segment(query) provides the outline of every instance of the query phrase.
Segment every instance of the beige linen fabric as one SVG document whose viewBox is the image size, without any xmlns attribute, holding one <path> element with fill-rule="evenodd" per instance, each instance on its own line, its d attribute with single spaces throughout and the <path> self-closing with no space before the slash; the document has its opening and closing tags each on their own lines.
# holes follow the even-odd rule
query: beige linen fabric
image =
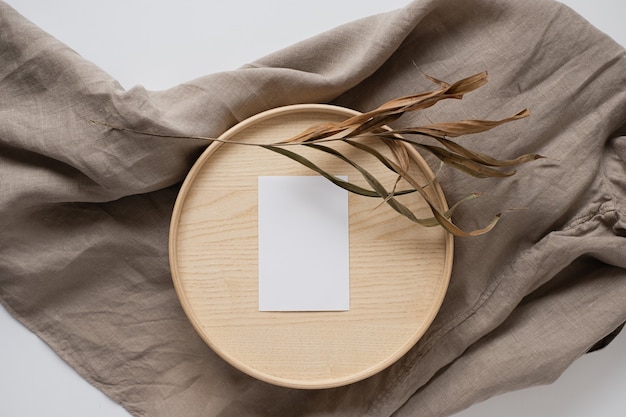
<svg viewBox="0 0 626 417">
<path fill-rule="evenodd" d="M 626 58 L 623 49 L 564 6 L 549 0 L 418 0 L 401 10 L 354 22 L 278 52 L 238 70 L 203 77 L 162 92 L 147 91 L 140 86 L 126 91 L 112 78 L 0 2 L 0 297 L 5 306 L 89 381 L 137 416 L 164 417 L 371 416 L 446 416 L 498 393 L 554 380 L 573 361 L 626 320 L 626 256 L 624 210 L 626 190 Z M 449 82 L 488 69 L 491 83 L 459 102 L 448 102 L 400 122 L 404 124 L 467 118 L 500 118 L 530 107 L 533 116 L 462 142 L 504 157 L 535 151 L 549 157 L 521 168 L 515 177 L 499 181 L 473 179 L 445 169 L 441 180 L 451 203 L 470 192 L 490 190 L 486 196 L 468 205 L 456 220 L 467 229 L 485 224 L 500 208 L 529 208 L 508 212 L 489 236 L 457 240 L 453 276 L 442 310 L 423 339 L 394 366 L 364 381 L 343 388 L 315 391 L 284 389 L 256 381 L 222 362 L 196 335 L 181 310 L 172 286 L 167 259 L 168 224 L 178 185 L 206 144 L 202 141 L 148 137 L 111 130 L 87 122 L 90 118 L 157 133 L 217 136 L 227 128 L 260 111 L 292 103 L 331 102 L 361 110 L 370 109 L 388 99 L 433 88 L 416 68 Z"/>
</svg>

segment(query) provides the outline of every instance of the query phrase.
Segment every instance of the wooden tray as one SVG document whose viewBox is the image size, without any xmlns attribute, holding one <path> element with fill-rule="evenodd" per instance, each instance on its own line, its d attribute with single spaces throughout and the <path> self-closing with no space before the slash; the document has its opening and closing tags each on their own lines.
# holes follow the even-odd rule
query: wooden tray
<svg viewBox="0 0 626 417">
<path fill-rule="evenodd" d="M 432 321 L 442 302 L 448 283 L 452 264 L 453 238 L 439 227 L 423 228 L 403 218 L 376 199 L 349 195 L 350 282 L 350 310 L 343 312 L 258 312 L 257 176 L 283 175 L 313 175 L 310 171 L 285 157 L 258 147 L 213 142 L 201 156 L 184 182 L 174 208 L 169 239 L 170 262 L 175 288 L 186 314 L 198 333 L 215 352 L 236 368 L 263 381 L 287 387 L 313 389 L 335 387 L 355 382 L 375 374 L 395 362 L 418 341 Z M 277 142 L 296 134 L 316 123 L 342 120 L 357 113 L 348 109 L 325 105 L 294 105 L 267 111 L 242 122 L 225 133 L 220 139 L 259 143 Z M 352 182 L 360 176 L 329 157 L 320 161 L 336 175 L 348 175 Z M 428 208 L 415 193 L 404 197 L 403 202 L 423 216 L 431 216 Z M 379 178 L 385 178 L 390 190 L 396 177 L 375 166 L 378 162 L 363 162 Z M 446 203 L 441 188 L 432 185 L 425 188 L 445 207 Z M 425 184 L 433 177 L 431 171 L 418 155 Z M 356 152 L 347 145 L 341 144 L 345 153 Z"/>
</svg>

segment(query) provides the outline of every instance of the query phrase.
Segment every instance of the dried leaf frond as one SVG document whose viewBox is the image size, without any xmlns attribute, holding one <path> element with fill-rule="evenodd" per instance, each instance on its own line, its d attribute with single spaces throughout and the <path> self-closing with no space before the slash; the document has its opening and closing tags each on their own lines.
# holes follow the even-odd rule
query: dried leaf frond
<svg viewBox="0 0 626 417">
<path fill-rule="evenodd" d="M 460 205 L 478 197 L 482 193 L 472 193 L 454 204 L 451 208 L 444 211 L 425 189 L 436 182 L 435 178 L 422 185 L 411 173 L 411 166 L 419 163 L 408 151 L 407 146 L 430 153 L 436 157 L 444 164 L 476 177 L 507 177 L 515 174 L 515 170 L 502 169 L 512 167 L 542 158 L 539 154 L 527 154 L 508 159 L 499 159 L 483 153 L 471 150 L 450 139 L 466 135 L 482 133 L 501 125 L 527 117 L 531 114 L 525 109 L 508 117 L 497 120 L 472 119 L 395 129 L 386 126 L 400 119 L 404 114 L 430 108 L 442 100 L 459 99 L 486 84 L 488 80 L 488 72 L 482 72 L 450 84 L 425 74 L 426 78 L 438 86 L 435 90 L 393 99 L 372 110 L 335 123 L 323 123 L 315 125 L 294 136 L 273 144 L 260 144 L 245 142 L 221 141 L 225 143 L 260 147 L 284 156 L 321 175 L 336 185 L 350 192 L 364 197 L 377 198 L 410 221 L 425 227 L 441 226 L 450 233 L 457 236 L 476 236 L 486 233 L 495 227 L 502 214 L 498 214 L 485 226 L 475 230 L 465 231 L 452 222 L 452 215 Z M 366 183 L 367 187 L 340 178 L 327 171 L 311 160 L 291 149 L 299 145 L 333 157 L 355 169 Z M 375 159 L 397 177 L 392 189 L 388 190 L 375 176 L 362 165 L 331 146 L 333 142 L 342 142 Z M 419 217 L 396 197 L 417 193 L 426 203 L 432 213 L 431 217 Z M 142 132 L 98 122 L 90 121 L 112 129 L 160 137 L 179 137 L 216 141 L 221 140 L 197 136 L 175 136 Z M 390 157 L 364 142 L 373 138 L 378 139 L 390 150 Z M 397 190 L 402 181 L 411 188 Z"/>
<path fill-rule="evenodd" d="M 367 195 L 375 194 L 386 204 L 408 219 L 424 226 L 440 225 L 453 234 L 459 236 L 476 236 L 487 232 L 493 228 L 500 218 L 500 213 L 485 227 L 467 232 L 455 225 L 451 220 L 453 210 L 442 212 L 421 185 L 409 173 L 411 162 L 405 143 L 434 155 L 445 164 L 475 177 L 507 177 L 515 174 L 516 170 L 503 170 L 502 168 L 515 166 L 541 158 L 539 154 L 528 154 L 509 159 L 499 159 L 467 148 L 449 139 L 465 135 L 482 133 L 501 125 L 530 116 L 527 108 L 511 116 L 497 120 L 486 120 L 474 119 L 440 123 L 397 129 L 385 128 L 387 124 L 397 120 L 406 113 L 426 109 L 445 99 L 458 99 L 486 84 L 488 79 L 488 72 L 481 72 L 451 84 L 428 76 L 426 77 L 440 87 L 435 90 L 393 99 L 373 110 L 336 123 L 326 123 L 314 126 L 297 135 L 273 145 L 277 147 L 295 144 L 302 144 L 332 154 L 357 169 L 372 188 Z M 373 156 L 398 176 L 394 189 L 389 192 L 368 172 L 361 166 L 355 166 L 354 161 L 321 144 L 334 141 L 342 141 Z M 410 192 L 418 192 L 431 209 L 434 217 L 426 219 L 418 218 L 405 206 L 399 203 L 395 197 Z M 391 151 L 391 159 L 359 140 L 373 137 L 380 138 Z M 400 179 L 411 185 L 411 190 L 395 191 Z M 442 146 L 426 143 L 419 138 L 432 138 Z M 471 198 L 463 199 L 462 203 L 479 195 L 473 193 Z"/>
</svg>

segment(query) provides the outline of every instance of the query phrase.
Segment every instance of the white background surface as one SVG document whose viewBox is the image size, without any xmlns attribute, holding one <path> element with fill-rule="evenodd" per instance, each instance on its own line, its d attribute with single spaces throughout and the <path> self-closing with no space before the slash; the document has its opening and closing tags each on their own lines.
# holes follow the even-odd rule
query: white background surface
<svg viewBox="0 0 626 417">
<path fill-rule="evenodd" d="M 205 74 L 232 69 L 297 41 L 357 18 L 403 6 L 409 0 L 380 0 L 376 2 L 359 0 L 319 0 L 306 2 L 289 0 L 242 1 L 160 0 L 56 0 L 52 1 L 8 0 L 7 2 L 28 18 L 118 79 L 125 88 L 140 84 L 149 89 L 163 89 Z M 83 380 L 35 336 L 18 323 L 0 306 L 0 417 L 62 416 L 67 417 L 128 417 L 128 413 Z M 557 382 L 549 386 L 532 388 L 499 396 L 459 413 L 454 417 L 517 417 L 540 416 L 563 417 L 626 417 L 626 330 L 612 344 L 601 352 L 585 356 L 574 364 Z M 626 46 L 626 30 L 623 26 L 626 15 L 626 2 L 622 0 L 565 0 L 567 4 L 622 44 Z"/>
</svg>

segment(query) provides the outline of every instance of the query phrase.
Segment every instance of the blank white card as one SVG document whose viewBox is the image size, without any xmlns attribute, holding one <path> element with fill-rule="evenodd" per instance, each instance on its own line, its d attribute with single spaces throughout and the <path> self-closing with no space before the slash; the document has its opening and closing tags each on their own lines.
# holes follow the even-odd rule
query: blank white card
<svg viewBox="0 0 626 417">
<path fill-rule="evenodd" d="M 348 193 L 323 177 L 313 176 L 259 176 L 258 184 L 259 311 L 340 311 L 349 309 L 349 238 L 348 215 Z"/>
</svg>

